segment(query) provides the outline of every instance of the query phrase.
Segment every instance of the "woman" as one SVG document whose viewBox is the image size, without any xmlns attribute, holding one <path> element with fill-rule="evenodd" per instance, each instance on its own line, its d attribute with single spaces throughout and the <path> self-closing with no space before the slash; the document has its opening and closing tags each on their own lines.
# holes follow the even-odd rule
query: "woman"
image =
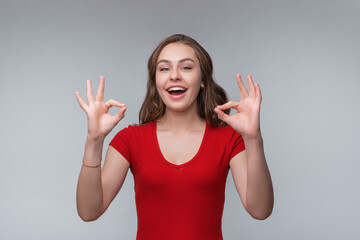
<svg viewBox="0 0 360 240">
<path fill-rule="evenodd" d="M 134 177 L 136 206 L 138 221 L 137 239 L 222 239 L 221 221 L 223 210 L 226 179 L 230 167 L 235 185 L 243 205 L 252 217 L 259 219 L 265 219 L 271 214 L 273 206 L 273 192 L 270 174 L 265 159 L 259 119 L 261 99 L 259 84 L 254 84 L 250 74 L 247 78 L 249 85 L 249 93 L 243 83 L 240 74 L 236 76 L 242 99 L 238 102 L 228 102 L 225 91 L 213 81 L 213 68 L 210 56 L 196 41 L 187 36 L 178 34 L 169 37 L 162 41 L 150 57 L 148 64 L 149 75 L 147 93 L 139 115 L 140 125 L 130 126 L 120 131 L 110 142 L 102 170 L 101 165 L 103 143 L 106 136 L 124 116 L 126 105 L 111 99 L 103 103 L 104 79 L 101 75 L 96 98 L 94 99 L 90 80 L 87 81 L 87 105 L 76 91 L 76 98 L 88 117 L 88 133 L 85 145 L 85 152 L 77 189 L 77 206 L 80 217 L 85 221 L 92 221 L 101 216 L 119 191 L 130 167 Z M 113 117 L 107 111 L 113 106 L 121 108 Z M 232 116 L 228 115 L 232 107 L 238 112 Z"/>
</svg>

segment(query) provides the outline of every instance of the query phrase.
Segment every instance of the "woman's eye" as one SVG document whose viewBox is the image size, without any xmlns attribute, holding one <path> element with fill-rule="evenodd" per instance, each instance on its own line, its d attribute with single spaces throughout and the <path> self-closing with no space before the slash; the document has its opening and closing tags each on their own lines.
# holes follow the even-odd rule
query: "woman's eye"
<svg viewBox="0 0 360 240">
<path fill-rule="evenodd" d="M 184 70 L 191 70 L 193 68 L 189 67 L 183 67 Z"/>
<path fill-rule="evenodd" d="M 170 68 L 163 67 L 159 69 L 161 70 L 159 71 L 168 71 L 169 69 Z"/>
</svg>

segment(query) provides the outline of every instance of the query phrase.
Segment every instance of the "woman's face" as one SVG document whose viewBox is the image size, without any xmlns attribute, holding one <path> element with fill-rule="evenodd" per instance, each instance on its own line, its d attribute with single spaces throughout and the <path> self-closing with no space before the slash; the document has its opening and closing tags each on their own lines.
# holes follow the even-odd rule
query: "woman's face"
<svg viewBox="0 0 360 240">
<path fill-rule="evenodd" d="M 200 90 L 201 80 L 201 71 L 199 62 L 195 54 L 195 51 L 190 47 L 181 43 L 171 43 L 162 50 L 158 58 L 156 69 L 156 84 L 157 90 L 167 109 L 179 112 L 191 109 L 196 110 L 196 99 Z"/>
</svg>

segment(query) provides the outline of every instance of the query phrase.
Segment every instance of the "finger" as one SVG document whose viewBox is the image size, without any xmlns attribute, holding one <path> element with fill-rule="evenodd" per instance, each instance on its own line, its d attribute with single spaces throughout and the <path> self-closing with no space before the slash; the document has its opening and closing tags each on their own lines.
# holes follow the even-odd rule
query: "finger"
<svg viewBox="0 0 360 240">
<path fill-rule="evenodd" d="M 125 115 L 125 111 L 127 110 L 126 106 L 122 107 L 113 117 L 114 118 L 116 122 L 118 122 L 122 119 L 123 119 Z"/>
<path fill-rule="evenodd" d="M 257 83 L 253 86 L 255 86 L 256 95 L 256 99 L 261 103 L 262 99 L 262 96 L 260 88 L 259 83 Z"/>
<path fill-rule="evenodd" d="M 217 113 L 219 119 L 228 124 L 228 126 L 230 121 L 230 117 L 229 115 L 225 113 L 217 107 L 213 110 Z"/>
<path fill-rule="evenodd" d="M 241 78 L 241 75 L 239 74 L 237 74 L 236 77 L 239 88 L 240 89 L 241 99 L 246 98 L 247 98 L 249 94 L 248 93 L 248 89 L 247 91 L 246 87 L 243 82 Z"/>
<path fill-rule="evenodd" d="M 105 81 L 104 76 L 100 76 L 100 79 L 98 88 L 96 97 L 96 101 L 98 101 L 102 102 L 104 97 L 104 93 Z"/>
<path fill-rule="evenodd" d="M 76 98 L 81 108 L 87 113 L 88 107 L 82 98 L 79 92 L 77 91 L 75 92 Z"/>
<path fill-rule="evenodd" d="M 105 101 L 105 105 L 108 109 L 111 108 L 112 106 L 121 107 L 119 108 L 125 107 L 125 104 L 115 100 L 111 99 L 109 99 L 106 103 Z"/>
<path fill-rule="evenodd" d="M 218 109 L 222 110 L 231 109 L 229 108 L 236 109 L 238 108 L 236 107 L 240 104 L 237 102 L 230 101 L 222 105 L 217 106 Z"/>
<path fill-rule="evenodd" d="M 250 97 L 255 97 L 255 89 L 254 84 L 252 78 L 251 74 L 250 76 L 249 74 L 247 77 L 249 89 L 250 93 L 249 92 Z"/>
<path fill-rule="evenodd" d="M 89 105 L 92 104 L 93 104 L 94 100 L 93 93 L 92 89 L 91 80 L 87 80 L 87 100 Z"/>
</svg>

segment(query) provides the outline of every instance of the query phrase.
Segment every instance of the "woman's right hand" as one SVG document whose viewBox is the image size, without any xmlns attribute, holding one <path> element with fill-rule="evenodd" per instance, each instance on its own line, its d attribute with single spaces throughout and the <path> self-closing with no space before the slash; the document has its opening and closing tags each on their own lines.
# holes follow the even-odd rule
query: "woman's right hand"
<svg viewBox="0 0 360 240">
<path fill-rule="evenodd" d="M 103 76 L 100 76 L 100 81 L 96 97 L 94 100 L 91 82 L 90 80 L 87 80 L 87 100 L 88 104 L 87 105 L 81 97 L 79 91 L 76 91 L 76 97 L 78 102 L 87 115 L 88 121 L 88 139 L 93 140 L 103 140 L 108 134 L 117 124 L 125 115 L 126 108 L 125 104 L 122 103 L 115 100 L 111 99 L 104 103 L 103 101 L 104 93 L 105 80 Z M 121 109 L 112 117 L 108 112 L 113 105 Z"/>
</svg>

